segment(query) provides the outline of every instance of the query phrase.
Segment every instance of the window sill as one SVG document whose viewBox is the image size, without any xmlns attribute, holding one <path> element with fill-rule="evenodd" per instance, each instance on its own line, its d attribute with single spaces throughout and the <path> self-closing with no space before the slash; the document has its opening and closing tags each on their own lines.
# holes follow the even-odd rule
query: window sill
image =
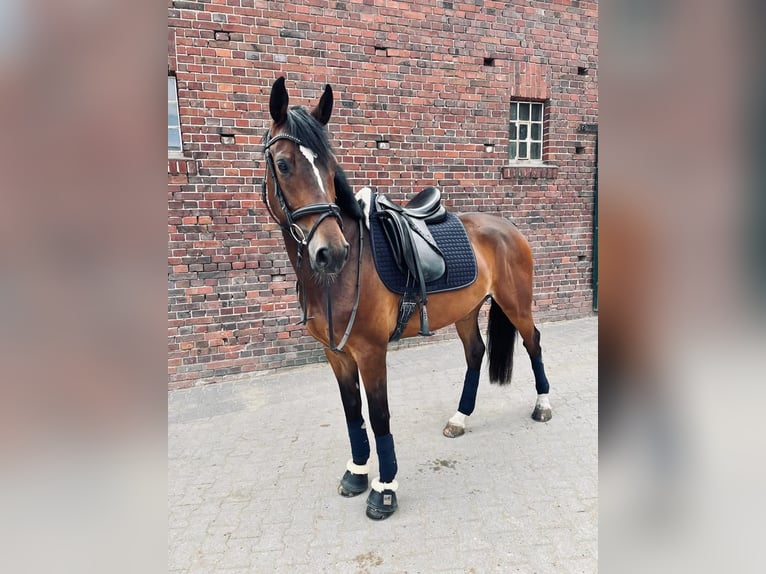
<svg viewBox="0 0 766 574">
<path fill-rule="evenodd" d="M 513 163 L 501 168 L 502 179 L 511 179 L 515 178 L 524 179 L 554 179 L 557 177 L 558 167 L 553 165 L 541 163 Z"/>
</svg>

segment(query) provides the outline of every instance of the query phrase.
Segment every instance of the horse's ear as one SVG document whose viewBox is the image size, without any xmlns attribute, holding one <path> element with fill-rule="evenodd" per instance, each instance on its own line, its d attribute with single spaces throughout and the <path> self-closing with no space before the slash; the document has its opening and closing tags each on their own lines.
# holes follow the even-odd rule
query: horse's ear
<svg viewBox="0 0 766 574">
<path fill-rule="evenodd" d="M 289 99 L 287 91 L 285 87 L 285 77 L 279 77 L 273 85 L 270 98 L 270 113 L 274 122 L 278 125 L 283 123 L 287 117 Z"/>
<path fill-rule="evenodd" d="M 329 121 L 332 113 L 333 103 L 333 93 L 330 85 L 326 83 L 323 95 L 320 99 L 319 104 L 312 110 L 312 114 L 322 125 L 326 125 Z"/>
</svg>

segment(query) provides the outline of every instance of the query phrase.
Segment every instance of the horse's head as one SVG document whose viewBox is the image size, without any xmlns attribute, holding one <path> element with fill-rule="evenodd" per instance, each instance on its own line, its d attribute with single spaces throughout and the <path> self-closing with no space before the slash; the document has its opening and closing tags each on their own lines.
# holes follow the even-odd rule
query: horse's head
<svg viewBox="0 0 766 574">
<path fill-rule="evenodd" d="M 330 280 L 341 271 L 348 257 L 349 246 L 342 232 L 341 210 L 336 203 L 335 173 L 338 166 L 330 147 L 325 127 L 332 113 L 333 95 L 331 87 L 327 84 L 317 106 L 310 112 L 300 107 L 288 108 L 289 99 L 283 76 L 274 83 L 270 98 L 270 112 L 273 122 L 268 132 L 266 146 L 266 200 L 276 219 L 298 244 L 299 254 L 306 248 L 312 270 L 321 280 Z"/>
</svg>

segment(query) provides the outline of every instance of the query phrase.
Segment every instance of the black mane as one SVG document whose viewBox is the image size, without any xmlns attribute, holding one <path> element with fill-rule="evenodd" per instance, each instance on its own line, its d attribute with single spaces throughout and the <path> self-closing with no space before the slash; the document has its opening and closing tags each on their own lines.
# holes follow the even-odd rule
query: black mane
<svg viewBox="0 0 766 574">
<path fill-rule="evenodd" d="M 299 139 L 302 144 L 316 153 L 318 163 L 327 170 L 332 158 L 332 150 L 329 140 L 328 133 L 324 126 L 318 121 L 303 106 L 294 106 L 288 112 L 284 132 Z M 335 171 L 334 183 L 336 194 L 336 203 L 344 213 L 356 220 L 360 220 L 363 216 L 362 210 L 355 198 L 353 191 L 346 177 L 344 170 L 338 165 Z M 271 134 L 267 133 L 265 139 L 269 138 Z"/>
<path fill-rule="evenodd" d="M 334 183 L 336 195 L 336 203 L 341 209 L 345 213 L 356 220 L 361 220 L 364 216 L 362 209 L 355 197 L 353 190 L 346 177 L 345 171 L 338 165 L 335 172 Z"/>
</svg>

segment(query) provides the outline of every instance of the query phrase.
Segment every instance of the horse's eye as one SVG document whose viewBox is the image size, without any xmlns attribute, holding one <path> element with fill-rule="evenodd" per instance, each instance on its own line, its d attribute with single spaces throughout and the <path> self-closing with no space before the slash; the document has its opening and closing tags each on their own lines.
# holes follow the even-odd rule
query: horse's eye
<svg viewBox="0 0 766 574">
<path fill-rule="evenodd" d="M 289 170 L 289 165 L 287 161 L 285 160 L 280 160 L 276 163 L 278 168 L 281 173 L 286 174 Z"/>
</svg>

